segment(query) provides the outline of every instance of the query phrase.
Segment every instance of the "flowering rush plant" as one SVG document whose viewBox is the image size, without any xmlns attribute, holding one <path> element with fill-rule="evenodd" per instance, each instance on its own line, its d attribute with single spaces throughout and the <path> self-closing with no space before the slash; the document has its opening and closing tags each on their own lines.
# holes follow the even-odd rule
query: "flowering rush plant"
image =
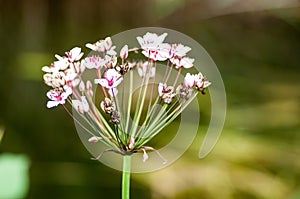
<svg viewBox="0 0 300 199">
<path fill-rule="evenodd" d="M 69 103 L 82 120 L 73 119 L 90 135 L 88 142 L 94 143 L 101 142 L 108 146 L 107 151 L 113 151 L 123 156 L 122 198 L 129 198 L 130 172 L 130 158 L 132 154 L 142 153 L 142 161 L 146 162 L 148 158 L 147 151 L 157 151 L 152 147 L 146 144 L 179 116 L 199 92 L 205 95 L 205 89 L 211 84 L 200 72 L 196 74 L 186 73 L 182 81 L 179 77 L 183 70 L 192 68 L 194 60 L 186 55 L 192 49 L 180 43 L 176 44 L 164 43 L 167 33 L 160 34 L 148 32 L 144 35 L 136 38 L 140 46 L 130 48 L 125 44 L 118 53 L 110 37 L 92 44 L 88 42 L 85 46 L 93 51 L 85 58 L 80 47 L 75 47 L 62 56 L 54 55 L 58 59 L 48 66 L 41 68 L 45 73 L 43 77 L 45 82 L 51 89 L 46 94 L 49 99 L 47 103 L 47 108 L 53 108 L 61 105 L 71 115 L 70 107 L 65 104 Z M 163 63 L 167 66 L 163 78 L 156 83 L 158 76 L 157 71 L 158 63 Z M 133 85 L 136 80 L 133 75 L 138 73 L 140 84 L 135 96 L 133 92 Z M 94 72 L 96 78 L 85 80 L 84 75 L 88 71 Z M 173 69 L 177 71 L 174 79 L 170 78 Z M 103 153 L 93 159 L 100 159 Z M 100 103 L 94 103 L 96 97 Z M 166 160 L 157 152 L 164 161 Z"/>
</svg>

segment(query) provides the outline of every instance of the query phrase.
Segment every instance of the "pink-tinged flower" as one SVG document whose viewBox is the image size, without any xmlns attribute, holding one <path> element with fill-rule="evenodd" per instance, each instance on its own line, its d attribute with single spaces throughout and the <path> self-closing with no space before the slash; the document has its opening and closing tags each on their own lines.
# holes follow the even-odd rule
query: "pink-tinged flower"
<svg viewBox="0 0 300 199">
<path fill-rule="evenodd" d="M 79 100 L 72 100 L 72 105 L 76 111 L 83 114 L 84 113 L 89 111 L 90 110 L 89 105 L 85 96 L 81 96 L 81 99 Z"/>
<path fill-rule="evenodd" d="M 123 59 L 126 59 L 128 56 L 128 45 L 126 45 L 121 49 L 120 53 L 120 57 Z"/>
<path fill-rule="evenodd" d="M 146 162 L 147 161 L 149 157 L 148 154 L 147 154 L 145 149 L 142 149 L 143 153 L 142 158 L 143 162 Z"/>
<path fill-rule="evenodd" d="M 173 63 L 177 69 L 178 68 L 182 67 L 185 68 L 191 68 L 193 65 L 194 59 L 187 57 L 178 58 L 180 57 L 175 57 L 170 59 L 171 63 Z"/>
<path fill-rule="evenodd" d="M 108 38 L 105 38 L 105 40 L 100 40 L 93 44 L 88 43 L 87 45 L 86 43 L 86 47 L 89 48 L 94 51 L 100 52 L 104 52 L 108 55 L 113 56 L 117 54 L 114 49 L 115 49 L 115 46 L 112 46 L 112 41 L 110 37 L 106 37 Z"/>
<path fill-rule="evenodd" d="M 144 77 L 146 74 L 148 70 L 148 67 L 151 67 L 148 73 L 149 73 L 149 78 L 151 78 L 155 76 L 156 69 L 150 65 L 148 64 L 150 64 L 147 60 L 146 62 L 142 62 L 138 63 L 138 68 L 137 68 L 139 76 L 142 77 Z"/>
<path fill-rule="evenodd" d="M 179 57 L 181 58 L 185 56 L 186 56 L 186 55 L 191 49 L 190 47 L 182 45 L 183 44 L 172 44 L 169 54 L 170 56 L 169 58 Z"/>
<path fill-rule="evenodd" d="M 65 53 L 69 62 L 74 63 L 72 62 L 76 61 L 80 60 L 83 55 L 82 51 L 81 53 L 81 48 L 77 47 L 74 47 L 74 48 L 70 50 L 71 51 Z"/>
<path fill-rule="evenodd" d="M 176 94 L 172 91 L 175 89 L 171 86 L 167 86 L 166 84 L 160 83 L 159 82 L 158 91 L 159 95 L 164 101 L 164 102 L 169 104 L 171 103 L 173 98 Z"/>
<path fill-rule="evenodd" d="M 143 38 L 139 36 L 138 35 L 137 39 L 142 48 L 146 48 L 159 45 L 159 44 L 163 43 L 164 40 L 168 34 L 166 33 L 161 34 L 163 35 L 158 36 L 157 34 L 153 33 L 151 33 L 147 32 L 143 37 Z"/>
<path fill-rule="evenodd" d="M 68 83 L 76 78 L 78 75 L 74 69 L 75 68 L 70 68 L 66 70 L 65 70 L 64 74 L 65 72 L 65 79 Z"/>
<path fill-rule="evenodd" d="M 104 87 L 108 89 L 114 88 L 118 86 L 121 82 L 123 79 L 119 73 L 114 69 L 108 69 L 104 74 L 104 78 L 100 79 L 95 79 L 95 84 L 99 84 Z"/>
<path fill-rule="evenodd" d="M 195 82 L 195 77 L 194 73 L 192 76 L 190 73 L 187 73 L 184 79 L 184 83 L 183 83 L 185 87 L 189 88 L 193 88 L 191 87 L 195 86 L 196 80 Z"/>
<path fill-rule="evenodd" d="M 47 108 L 51 108 L 59 105 L 60 104 L 65 104 L 66 101 L 65 101 L 68 97 L 68 96 L 72 94 L 72 89 L 70 87 L 66 86 L 63 87 L 65 88 L 58 88 L 51 90 L 46 94 L 47 96 L 51 101 L 48 101 L 47 104 Z"/>
<path fill-rule="evenodd" d="M 49 73 L 45 74 L 43 77 L 46 84 L 47 85 L 52 87 L 55 88 L 63 86 L 66 84 L 65 75 L 63 72 L 55 71 L 57 72 Z"/>
<path fill-rule="evenodd" d="M 156 34 L 147 32 L 143 37 L 137 37 L 137 39 L 140 45 L 143 50 L 142 53 L 147 57 L 156 61 L 163 61 L 167 59 L 168 59 L 171 46 L 169 44 L 165 43 L 163 43 L 164 40 L 167 35 L 167 33 L 165 33 L 159 36 Z"/>
<path fill-rule="evenodd" d="M 93 55 L 95 56 L 88 57 L 84 59 L 82 63 L 86 68 L 91 69 L 98 69 L 104 67 L 111 59 L 112 58 L 106 55 L 105 58 L 101 58 L 100 56 Z"/>
<path fill-rule="evenodd" d="M 202 91 L 206 88 L 211 85 L 211 84 L 212 83 L 207 80 L 206 79 L 202 74 L 200 71 L 199 73 L 195 75 L 195 85 L 198 90 Z"/>
</svg>

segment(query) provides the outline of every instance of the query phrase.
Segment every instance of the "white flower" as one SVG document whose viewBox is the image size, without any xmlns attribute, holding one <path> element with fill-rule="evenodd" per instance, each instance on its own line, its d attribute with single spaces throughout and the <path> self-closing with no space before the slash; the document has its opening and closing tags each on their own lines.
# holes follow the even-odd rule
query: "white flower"
<svg viewBox="0 0 300 199">
<path fill-rule="evenodd" d="M 46 94 L 47 96 L 51 101 L 48 101 L 47 104 L 47 108 L 51 108 L 59 105 L 60 104 L 65 104 L 66 101 L 65 101 L 68 97 L 68 96 L 72 94 L 72 89 L 70 87 L 66 86 L 63 87 L 65 88 L 57 88 L 53 90 L 51 90 Z"/>
<path fill-rule="evenodd" d="M 199 72 L 196 76 L 195 74 L 195 85 L 198 90 L 202 91 L 206 88 L 211 85 L 211 84 L 212 83 L 207 80 L 206 79 L 202 74 L 202 73 Z"/>
<path fill-rule="evenodd" d="M 70 50 L 71 51 L 64 53 L 67 55 L 68 61 L 72 63 L 72 62 L 80 60 L 83 55 L 82 51 L 81 53 L 81 48 L 77 47 L 74 47 L 74 48 Z"/>
<path fill-rule="evenodd" d="M 114 69 L 108 69 L 104 74 L 104 78 L 100 79 L 95 79 L 95 84 L 99 84 L 104 87 L 109 89 L 117 87 L 121 82 L 123 79 L 119 73 Z"/>
<path fill-rule="evenodd" d="M 81 100 L 72 100 L 72 105 L 77 112 L 78 110 L 78 112 L 83 114 L 84 113 L 89 111 L 90 109 L 89 110 L 89 105 L 87 101 L 85 96 L 81 96 Z"/>
<path fill-rule="evenodd" d="M 70 63 L 69 62 L 67 57 L 62 57 L 56 54 L 55 56 L 58 60 L 53 63 L 53 66 L 59 70 L 63 70 L 67 69 Z"/>
<path fill-rule="evenodd" d="M 98 69 L 104 67 L 111 59 L 110 57 L 106 55 L 104 59 L 99 56 L 93 55 L 95 56 L 88 57 L 84 59 L 82 63 L 86 68 L 91 69 Z"/>
<path fill-rule="evenodd" d="M 187 73 L 184 79 L 184 86 L 188 88 L 193 88 L 191 87 L 195 86 L 195 75 L 191 75 L 190 73 Z"/>
<path fill-rule="evenodd" d="M 121 49 L 120 53 L 120 57 L 123 59 L 126 59 L 128 56 L 128 45 L 126 45 Z"/>
<path fill-rule="evenodd" d="M 163 61 L 167 59 L 168 59 L 171 46 L 169 44 L 165 43 L 163 43 L 163 41 L 167 35 L 167 33 L 165 33 L 159 36 L 157 34 L 148 32 L 142 37 L 137 37 L 137 39 L 140 45 L 143 50 L 142 53 L 147 57 L 156 61 Z"/>
<path fill-rule="evenodd" d="M 164 102 L 169 104 L 171 103 L 173 98 L 173 97 L 177 94 L 173 93 L 174 88 L 171 86 L 167 86 L 166 84 L 160 83 L 159 82 L 158 91 L 159 95 L 164 101 Z"/>
<path fill-rule="evenodd" d="M 100 52 L 104 52 L 108 55 L 109 55 L 113 56 L 117 54 L 114 50 L 115 48 L 115 46 L 112 46 L 112 41 L 110 37 L 106 37 L 108 38 L 105 38 L 105 40 L 100 40 L 93 44 L 88 43 L 87 45 L 86 43 L 86 47 L 89 48 L 94 51 Z"/>
<path fill-rule="evenodd" d="M 142 48 L 146 48 L 159 45 L 159 44 L 163 43 L 164 40 L 168 34 L 166 33 L 161 34 L 163 35 L 158 36 L 157 34 L 153 33 L 151 33 L 147 32 L 143 37 L 143 38 L 139 36 L 138 38 L 137 36 L 137 39 Z"/>
<path fill-rule="evenodd" d="M 149 66 L 149 62 L 147 61 L 145 62 L 141 63 L 143 62 L 138 63 L 138 68 L 137 68 L 139 76 L 142 77 L 144 77 L 146 75 L 148 67 L 150 67 L 151 67 L 149 71 L 149 78 L 151 78 L 155 76 L 156 69 L 154 67 L 150 66 Z"/>
<path fill-rule="evenodd" d="M 189 73 L 187 73 L 184 79 L 184 86 L 186 86 L 188 88 L 194 87 L 195 86 L 198 90 L 202 91 L 206 88 L 211 85 L 211 82 L 207 81 L 205 77 L 199 72 L 198 74 L 194 74 L 192 75 Z"/>
<path fill-rule="evenodd" d="M 48 73 L 43 76 L 44 80 L 47 85 L 52 87 L 55 88 L 63 86 L 66 84 L 65 75 L 63 72 L 55 71 L 57 72 L 49 73 Z"/>
<path fill-rule="evenodd" d="M 191 49 L 190 47 L 182 45 L 183 44 L 172 44 L 170 51 L 170 58 L 179 57 L 181 58 L 187 55 L 185 54 L 188 53 Z"/>
<path fill-rule="evenodd" d="M 176 68 L 184 67 L 185 68 L 191 68 L 193 65 L 194 59 L 187 57 L 180 58 L 178 57 L 173 57 L 175 58 L 170 58 L 171 63 L 173 63 L 174 64 Z"/>
</svg>

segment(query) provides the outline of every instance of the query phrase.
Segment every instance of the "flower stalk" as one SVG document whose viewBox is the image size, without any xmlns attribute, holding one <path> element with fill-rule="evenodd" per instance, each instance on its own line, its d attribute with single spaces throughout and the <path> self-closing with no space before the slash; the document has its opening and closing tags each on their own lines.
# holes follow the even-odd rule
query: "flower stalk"
<svg viewBox="0 0 300 199">
<path fill-rule="evenodd" d="M 130 197 L 130 178 L 131 160 L 131 156 L 129 155 L 124 155 L 123 158 L 123 163 L 122 180 L 122 199 L 129 199 Z"/>
</svg>

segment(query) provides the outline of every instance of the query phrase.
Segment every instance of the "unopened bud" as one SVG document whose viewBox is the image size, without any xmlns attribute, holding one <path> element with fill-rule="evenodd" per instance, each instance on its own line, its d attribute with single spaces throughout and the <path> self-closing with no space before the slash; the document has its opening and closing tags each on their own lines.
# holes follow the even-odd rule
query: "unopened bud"
<svg viewBox="0 0 300 199">
<path fill-rule="evenodd" d="M 79 85 L 79 89 L 81 92 L 85 91 L 85 85 L 83 81 L 81 81 Z"/>
</svg>

